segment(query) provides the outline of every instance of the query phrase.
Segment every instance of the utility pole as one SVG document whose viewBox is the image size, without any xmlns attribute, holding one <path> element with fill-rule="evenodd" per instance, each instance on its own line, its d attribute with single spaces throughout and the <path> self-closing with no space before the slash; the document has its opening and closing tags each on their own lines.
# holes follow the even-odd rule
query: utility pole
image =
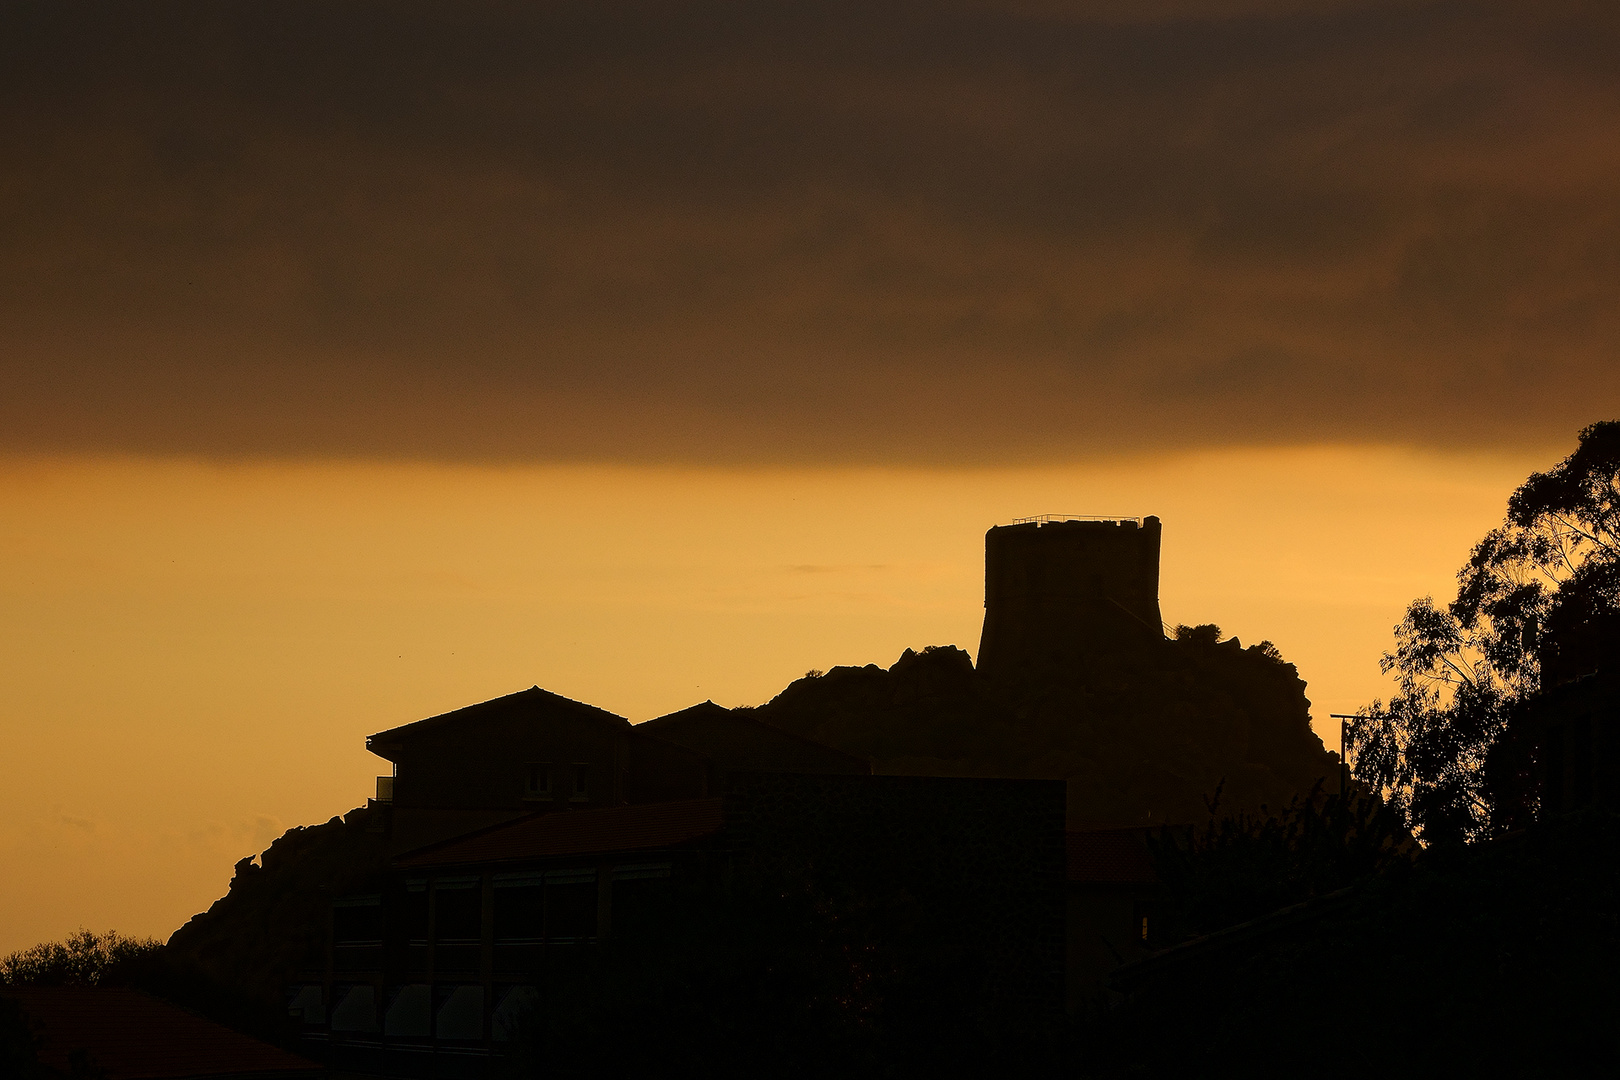
<svg viewBox="0 0 1620 1080">
<path fill-rule="evenodd" d="M 1340 768 L 1341 778 L 1341 797 L 1347 798 L 1350 773 L 1347 755 L 1347 725 L 1350 720 L 1366 720 L 1372 717 L 1356 714 L 1330 714 L 1330 718 L 1339 719 L 1341 723 L 1340 752 L 1341 764 Z"/>
</svg>

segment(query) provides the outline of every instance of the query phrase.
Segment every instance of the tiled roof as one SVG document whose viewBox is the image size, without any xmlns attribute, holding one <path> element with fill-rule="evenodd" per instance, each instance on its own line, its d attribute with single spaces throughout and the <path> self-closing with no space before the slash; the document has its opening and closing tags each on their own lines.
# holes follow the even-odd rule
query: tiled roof
<svg viewBox="0 0 1620 1080">
<path fill-rule="evenodd" d="M 533 815 L 445 841 L 402 856 L 395 863 L 404 869 L 517 861 L 600 852 L 616 852 L 669 847 L 717 832 L 723 825 L 722 799 L 709 798 L 634 805 L 595 810 L 547 812 Z"/>
<path fill-rule="evenodd" d="M 512 710 L 543 708 L 562 709 L 593 719 L 606 722 L 616 728 L 629 728 L 629 720 L 596 707 L 561 696 L 535 686 L 531 688 L 382 731 L 367 737 L 368 748 L 373 742 L 389 743 L 447 723 L 472 720 Z"/>
<path fill-rule="evenodd" d="M 1122 828 L 1066 833 L 1067 859 L 1067 877 L 1070 882 L 1102 884 L 1151 884 L 1159 881 L 1146 840 L 1149 830 L 1141 828 Z"/>
<path fill-rule="evenodd" d="M 164 1001 L 125 988 L 0 988 L 0 994 L 16 999 L 43 1035 L 40 1062 L 65 1074 L 70 1071 L 69 1054 L 82 1048 L 109 1080 L 179 1080 L 210 1077 L 308 1077 L 321 1071 L 318 1065 L 266 1043 L 231 1030 Z"/>
</svg>

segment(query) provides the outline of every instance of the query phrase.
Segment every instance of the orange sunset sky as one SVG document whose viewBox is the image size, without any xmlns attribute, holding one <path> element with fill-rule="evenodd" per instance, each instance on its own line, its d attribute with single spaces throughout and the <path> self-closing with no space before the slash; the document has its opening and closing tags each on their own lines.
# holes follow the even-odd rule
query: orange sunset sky
<svg viewBox="0 0 1620 1080">
<path fill-rule="evenodd" d="M 1406 601 L 1450 594 L 1456 571 L 1523 477 L 1572 451 L 1579 427 L 1620 412 L 1620 8 L 1611 3 L 1388 0 L 952 0 L 934 5 L 611 0 L 602 4 L 168 0 L 144 3 L 8 3 L 0 14 L 0 763 L 0 953 L 84 927 L 163 937 L 224 891 L 234 865 L 282 832 L 359 806 L 383 763 L 364 752 L 365 734 L 535 684 L 640 720 L 702 700 L 759 704 L 809 668 L 892 662 L 905 647 L 978 644 L 985 529 L 1040 512 L 1161 516 L 1164 617 L 1274 642 L 1308 682 L 1318 732 L 1336 749 L 1338 713 L 1388 693 L 1377 662 Z"/>
</svg>

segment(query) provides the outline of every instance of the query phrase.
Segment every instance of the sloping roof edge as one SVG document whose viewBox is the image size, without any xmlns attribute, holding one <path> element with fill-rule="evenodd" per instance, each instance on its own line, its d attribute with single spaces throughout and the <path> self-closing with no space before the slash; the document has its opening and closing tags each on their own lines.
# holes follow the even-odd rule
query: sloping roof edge
<svg viewBox="0 0 1620 1080">
<path fill-rule="evenodd" d="M 39 1056 L 43 1063 L 65 1073 L 69 1068 L 69 1051 L 82 1047 L 112 1080 L 170 1080 L 177 1077 L 311 1077 L 325 1074 L 324 1066 L 223 1026 L 187 1009 L 139 991 L 124 988 L 23 986 L 0 989 L 0 995 L 16 1000 L 33 1021 L 41 1025 L 45 1041 Z"/>
<path fill-rule="evenodd" d="M 804 745 L 810 746 L 844 758 L 851 762 L 871 768 L 871 760 L 801 735 L 753 716 L 751 709 L 731 709 L 717 705 L 710 700 L 705 701 L 634 725 L 635 730 L 656 734 L 669 722 L 708 705 L 722 711 L 727 717 L 749 723 Z M 667 735 L 658 735 L 662 740 L 680 745 L 676 739 Z"/>
<path fill-rule="evenodd" d="M 514 703 L 519 699 L 531 699 L 538 703 L 548 703 L 569 709 L 589 718 L 612 723 L 617 728 L 631 727 L 629 720 L 600 708 L 547 691 L 535 685 L 530 688 L 388 729 L 368 736 L 366 740 L 369 749 L 373 742 L 393 742 L 454 721 L 475 718 L 480 712 L 494 712 L 501 704 Z"/>
</svg>

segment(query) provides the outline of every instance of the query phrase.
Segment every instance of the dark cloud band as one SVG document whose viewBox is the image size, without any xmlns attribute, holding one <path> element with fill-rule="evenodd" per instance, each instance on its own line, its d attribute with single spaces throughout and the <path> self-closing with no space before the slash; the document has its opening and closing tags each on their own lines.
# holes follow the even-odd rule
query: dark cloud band
<svg viewBox="0 0 1620 1080">
<path fill-rule="evenodd" d="M 208 3 L 6 5 L 0 44 L 0 443 L 10 448 L 539 459 L 988 462 L 1219 443 L 1349 438 L 1451 445 L 1546 439 L 1620 407 L 1620 140 L 1620 19 L 1612 5 L 1289 2 L 1058 5 Z"/>
</svg>

